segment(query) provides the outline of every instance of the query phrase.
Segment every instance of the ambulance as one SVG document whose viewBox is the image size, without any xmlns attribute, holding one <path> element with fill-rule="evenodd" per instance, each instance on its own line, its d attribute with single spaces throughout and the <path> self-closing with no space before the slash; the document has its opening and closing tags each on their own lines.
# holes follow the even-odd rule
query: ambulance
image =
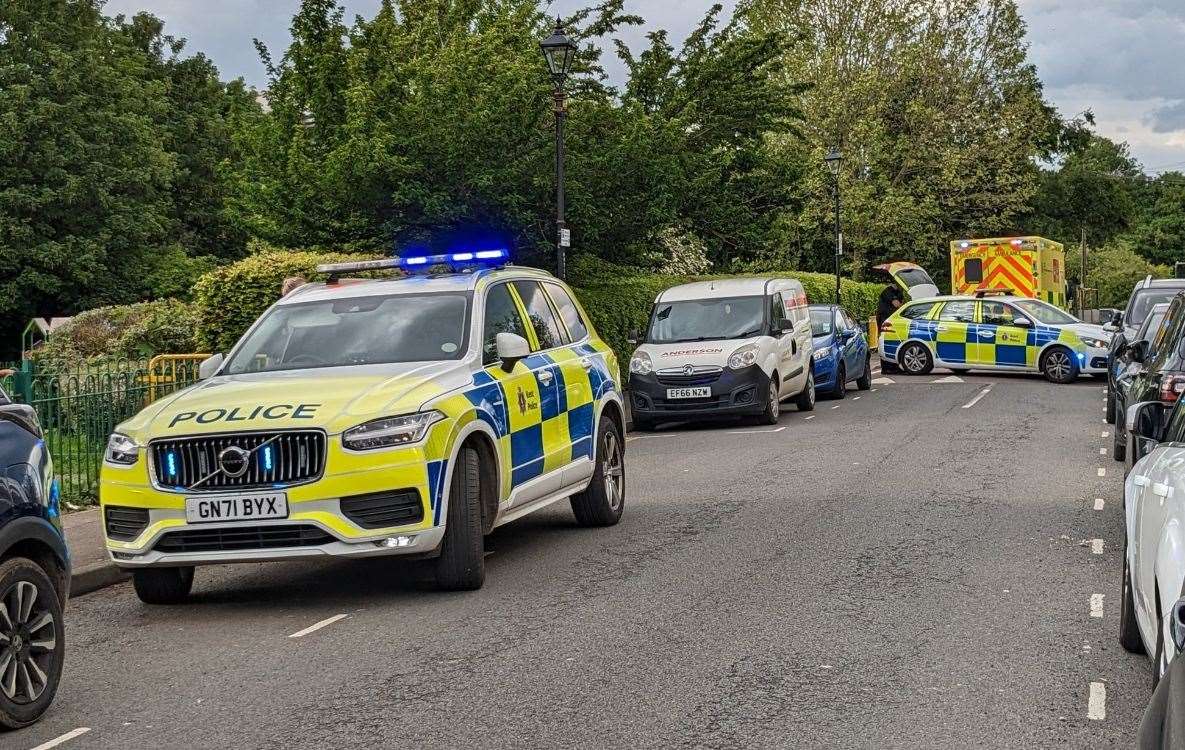
<svg viewBox="0 0 1185 750">
<path fill-rule="evenodd" d="M 1005 290 L 1016 296 L 1037 299 L 1063 309 L 1068 309 L 1064 247 L 1059 243 L 1036 236 L 1006 238 L 953 240 L 950 244 L 952 295 L 970 295 L 982 289 Z"/>
<path fill-rule="evenodd" d="M 232 350 L 202 363 L 200 383 L 153 403 L 111 434 L 101 471 L 100 494 L 107 550 L 116 565 L 131 572 L 136 592 L 147 604 L 176 604 L 189 596 L 196 566 L 254 561 L 389 555 L 431 559 L 438 587 L 450 590 L 479 588 L 484 580 L 483 538 L 491 529 L 568 498 L 579 525 L 608 526 L 619 521 L 625 504 L 624 407 L 617 357 L 598 335 L 569 287 L 544 271 L 504 265 L 504 250 L 478 249 L 437 256 L 422 256 L 322 266 L 329 282 L 307 284 L 283 297 L 254 323 Z M 346 273 L 401 267 L 409 275 L 394 279 L 348 279 Z"/>
</svg>

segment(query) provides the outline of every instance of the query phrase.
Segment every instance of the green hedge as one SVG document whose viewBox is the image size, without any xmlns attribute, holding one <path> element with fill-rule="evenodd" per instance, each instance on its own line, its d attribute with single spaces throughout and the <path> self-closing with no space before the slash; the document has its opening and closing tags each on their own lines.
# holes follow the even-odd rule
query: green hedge
<svg viewBox="0 0 1185 750">
<path fill-rule="evenodd" d="M 372 259 L 378 256 L 338 253 L 321 253 L 306 251 L 277 251 L 264 252 L 213 270 L 202 276 L 195 286 L 194 305 L 196 312 L 196 337 L 199 347 L 209 352 L 226 352 L 261 314 L 280 297 L 282 283 L 287 277 L 302 276 L 309 281 L 321 278 L 315 271 L 317 264 Z"/>
<path fill-rule="evenodd" d="M 76 366 L 79 362 L 98 358 L 129 359 L 146 359 L 158 354 L 195 352 L 194 333 L 197 313 L 192 305 L 175 299 L 164 299 L 148 302 L 95 308 L 78 314 L 55 331 L 44 344 L 36 349 L 32 356 L 43 366 Z"/>
<path fill-rule="evenodd" d="M 734 276 L 672 276 L 651 274 L 643 275 L 624 273 L 614 279 L 596 283 L 587 277 L 576 289 L 577 295 L 601 337 L 615 350 L 624 368 L 634 348 L 626 342 L 631 329 L 645 329 L 655 297 L 661 292 L 679 284 L 712 279 L 735 278 Z M 841 283 L 841 296 L 844 307 L 859 321 L 864 321 L 875 314 L 876 302 L 885 285 L 872 283 L 856 282 L 844 279 Z M 768 278 L 774 277 L 795 279 L 801 281 L 810 303 L 827 303 L 834 299 L 835 276 L 830 274 L 785 271 L 774 273 L 750 274 L 755 277 Z"/>
</svg>

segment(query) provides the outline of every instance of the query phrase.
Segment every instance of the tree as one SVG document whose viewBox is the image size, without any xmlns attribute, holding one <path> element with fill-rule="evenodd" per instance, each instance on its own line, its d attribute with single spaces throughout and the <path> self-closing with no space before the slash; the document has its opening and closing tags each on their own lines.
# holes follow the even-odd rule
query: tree
<svg viewBox="0 0 1185 750">
<path fill-rule="evenodd" d="M 1127 144 L 1119 144 L 1093 134 L 1083 147 L 1067 155 L 1057 169 L 1042 170 L 1039 189 L 1033 198 L 1033 215 L 1026 223 L 1031 233 L 1049 237 L 1065 243 L 1079 242 L 1084 234 L 1089 245 L 1099 246 L 1109 242 L 1129 227 L 1134 218 L 1135 210 L 1134 191 L 1142 175 L 1141 167 L 1131 155 Z"/>
<path fill-rule="evenodd" d="M 177 165 L 156 125 L 165 115 L 164 86 L 149 75 L 145 59 L 123 34 L 113 33 L 94 0 L 34 0 L 0 5 L 0 332 L 5 350 L 16 344 L 16 333 L 29 316 L 67 313 L 103 303 L 133 299 L 144 292 L 144 277 L 156 251 L 169 240 L 171 203 L 168 190 Z"/>
<path fill-rule="evenodd" d="M 845 206 L 844 227 L 851 271 L 859 278 L 875 262 L 901 258 L 914 260 L 937 272 L 946 267 L 946 245 L 952 237 L 991 235 L 1015 230 L 1037 188 L 1037 172 L 1032 162 L 1058 138 L 1056 113 L 1045 103 L 1035 69 L 1026 60 L 1025 26 L 1012 0 L 748 0 L 738 11 L 752 28 L 778 30 L 802 41 L 787 51 L 786 73 L 812 85 L 803 96 L 805 143 L 784 143 L 810 170 L 803 184 L 804 209 L 795 217 L 793 254 L 805 266 L 828 268 L 833 255 L 831 178 L 823 169 L 822 156 L 829 145 L 840 145 L 845 155 L 841 176 Z"/>
</svg>

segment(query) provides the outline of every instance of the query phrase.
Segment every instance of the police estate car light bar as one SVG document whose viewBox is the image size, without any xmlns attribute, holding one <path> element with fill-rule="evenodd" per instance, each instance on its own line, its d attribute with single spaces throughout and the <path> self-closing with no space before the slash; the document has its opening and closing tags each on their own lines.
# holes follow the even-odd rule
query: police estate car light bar
<svg viewBox="0 0 1185 750">
<path fill-rule="evenodd" d="M 509 252 L 505 249 L 489 249 L 429 255 L 421 255 L 387 258 L 375 260 L 325 264 L 321 264 L 316 267 L 317 272 L 327 274 L 330 281 L 334 281 L 342 274 L 354 272 L 389 269 L 402 269 L 408 271 L 419 269 L 425 269 L 440 265 L 451 265 L 481 261 L 494 264 L 508 260 Z"/>
</svg>

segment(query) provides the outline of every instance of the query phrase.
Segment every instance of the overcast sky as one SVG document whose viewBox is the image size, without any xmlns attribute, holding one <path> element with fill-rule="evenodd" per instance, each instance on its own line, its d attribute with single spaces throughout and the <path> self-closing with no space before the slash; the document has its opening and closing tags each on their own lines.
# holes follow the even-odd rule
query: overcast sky
<svg viewBox="0 0 1185 750">
<path fill-rule="evenodd" d="M 1100 133 L 1128 143 L 1148 171 L 1185 170 L 1185 75 L 1181 75 L 1185 54 L 1185 0 L 1018 0 L 1029 27 L 1031 55 L 1045 84 L 1048 98 L 1068 117 L 1089 108 L 1095 113 Z M 189 49 L 203 51 L 215 61 L 225 79 L 243 76 L 251 85 L 262 86 L 265 76 L 250 39 L 258 35 L 279 58 L 288 41 L 287 29 L 299 0 L 107 0 L 106 11 L 111 14 L 148 10 L 163 18 L 168 32 L 189 39 Z M 675 39 L 682 39 L 711 4 L 711 0 L 628 0 L 627 9 L 646 18 L 651 27 L 667 28 Z M 344 0 L 348 20 L 356 14 L 372 17 L 380 0 Z M 622 36 L 635 48 L 645 31 L 630 28 Z M 562 12 L 588 4 L 577 0 L 558 0 L 557 6 Z"/>
</svg>

